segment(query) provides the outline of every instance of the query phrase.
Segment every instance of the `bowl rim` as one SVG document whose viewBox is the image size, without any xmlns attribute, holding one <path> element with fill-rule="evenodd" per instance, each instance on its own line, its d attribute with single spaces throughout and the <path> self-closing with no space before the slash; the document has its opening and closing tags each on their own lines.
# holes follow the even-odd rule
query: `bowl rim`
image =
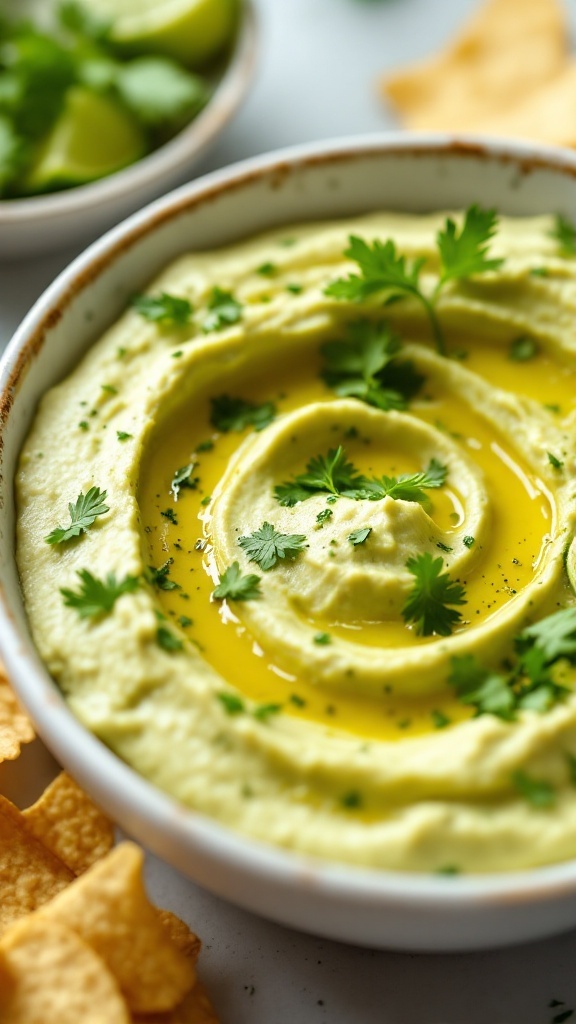
<svg viewBox="0 0 576 1024">
<path fill-rule="evenodd" d="M 213 137 L 224 127 L 245 95 L 254 74 L 258 45 L 258 21 L 254 0 L 241 0 L 241 16 L 233 46 L 222 74 L 205 107 L 174 136 L 156 149 L 118 171 L 92 182 L 68 189 L 12 199 L 0 199 L 0 228 L 42 220 L 59 218 L 81 212 L 85 207 L 118 200 L 136 189 L 149 189 L 166 175 L 174 175 L 185 171 L 193 155 L 200 155 Z"/>
<path fill-rule="evenodd" d="M 129 829 L 135 813 L 165 835 L 168 844 L 184 842 L 223 867 L 228 863 L 285 889 L 302 884 L 354 906 L 369 903 L 380 907 L 399 905 L 427 909 L 549 901 L 576 892 L 576 859 L 521 871 L 449 876 L 366 868 L 306 855 L 250 839 L 182 805 L 141 776 L 88 731 L 73 714 L 35 652 L 30 635 L 20 633 L 3 583 L 0 579 L 0 650 L 15 690 L 50 749 L 65 765 L 74 764 L 81 750 L 82 766 L 73 768 L 75 776 L 102 805 L 113 803 Z M 523 173 L 539 169 L 561 172 L 576 180 L 576 155 L 564 149 L 488 137 L 429 134 L 408 135 L 398 132 L 329 139 L 276 150 L 210 173 L 167 194 L 131 216 L 91 244 L 53 281 L 28 313 L 0 358 L 0 430 L 5 426 L 29 360 L 37 353 L 52 325 L 79 292 L 85 289 L 115 258 L 185 210 L 269 176 L 283 175 L 308 166 L 333 164 L 387 154 L 472 156 L 510 164 Z"/>
</svg>

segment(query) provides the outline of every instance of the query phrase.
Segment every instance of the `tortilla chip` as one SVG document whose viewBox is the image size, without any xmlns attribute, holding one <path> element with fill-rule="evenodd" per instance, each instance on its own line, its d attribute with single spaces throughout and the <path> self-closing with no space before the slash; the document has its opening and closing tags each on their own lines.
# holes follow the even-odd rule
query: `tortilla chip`
<svg viewBox="0 0 576 1024">
<path fill-rule="evenodd" d="M 74 878 L 74 874 L 57 856 L 45 847 L 30 831 L 21 812 L 8 800 L 0 794 L 0 932 L 22 916 L 35 910 L 65 888 Z"/>
<path fill-rule="evenodd" d="M 115 1024 L 130 1024 L 130 1017 L 115 980 L 100 957 L 72 931 L 48 921 L 37 920 L 35 914 L 12 926 L 0 941 L 0 969 L 8 983 L 0 985 L 0 1019 L 3 1024 Z"/>
<path fill-rule="evenodd" d="M 219 1020 L 206 992 L 201 984 L 197 982 L 194 988 L 173 1012 L 166 1014 L 158 1014 L 142 1016 L 136 1015 L 132 1017 L 133 1024 L 219 1024 Z"/>
<path fill-rule="evenodd" d="M 19 756 L 21 744 L 27 743 L 34 739 L 34 731 L 30 722 L 26 715 L 21 709 L 9 684 L 2 666 L 0 664 L 0 762 L 4 760 L 12 760 Z"/>
<path fill-rule="evenodd" d="M 496 113 L 482 121 L 470 124 L 469 131 L 499 135 L 541 142 L 547 144 L 576 147 L 576 62 L 567 66 L 566 70 L 536 94 L 532 93 L 511 109 Z"/>
<path fill-rule="evenodd" d="M 157 909 L 158 916 L 173 942 L 182 953 L 195 964 L 197 962 L 201 947 L 201 940 L 190 929 L 187 924 L 170 911 L 162 909 Z"/>
<path fill-rule="evenodd" d="M 100 955 L 118 982 L 130 1009 L 140 1013 L 162 1012 L 174 1009 L 194 985 L 195 971 L 193 963 L 184 956 L 171 939 L 155 908 L 147 899 L 142 878 L 143 852 L 132 843 L 122 843 L 39 911 L 37 916 L 48 922 L 58 923 L 73 930 Z"/>
<path fill-rule="evenodd" d="M 508 110 L 524 100 L 527 94 L 544 86 L 565 69 L 568 51 L 568 34 L 566 12 L 557 0 L 486 0 L 451 46 L 443 53 L 384 79 L 381 84 L 382 91 L 391 101 L 410 128 L 424 130 L 472 131 L 471 124 Z"/>
<path fill-rule="evenodd" d="M 63 771 L 44 792 L 37 802 L 22 813 L 29 830 L 67 865 L 75 875 L 81 874 L 96 861 L 105 856 L 113 846 L 114 838 L 113 825 L 77 784 Z"/>
</svg>

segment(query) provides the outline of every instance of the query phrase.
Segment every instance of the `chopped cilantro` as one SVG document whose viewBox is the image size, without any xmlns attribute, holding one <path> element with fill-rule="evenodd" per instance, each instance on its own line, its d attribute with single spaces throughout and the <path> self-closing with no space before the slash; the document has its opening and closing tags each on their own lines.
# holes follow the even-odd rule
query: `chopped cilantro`
<svg viewBox="0 0 576 1024">
<path fill-rule="evenodd" d="M 500 259 L 489 259 L 487 255 L 488 247 L 496 231 L 497 225 L 497 215 L 495 210 L 483 210 L 475 204 L 467 209 L 462 227 L 458 235 L 455 223 L 448 217 L 443 230 L 437 234 L 437 242 L 442 268 L 437 289 L 439 290 L 446 281 L 466 278 L 474 274 L 482 273 L 500 268 L 504 261 Z"/>
<path fill-rule="evenodd" d="M 362 545 L 367 539 L 372 531 L 372 527 L 364 527 L 351 532 L 348 536 L 348 541 L 354 546 Z"/>
<path fill-rule="evenodd" d="M 104 502 L 108 493 L 93 485 L 85 494 L 80 493 L 75 504 L 69 503 L 68 508 L 71 522 L 68 527 L 56 527 L 49 535 L 44 538 L 47 544 L 61 544 L 86 532 L 93 524 L 97 517 L 108 512 L 109 508 Z"/>
<path fill-rule="evenodd" d="M 80 580 L 80 586 L 78 591 L 74 591 L 68 588 L 60 588 L 60 593 L 64 596 L 64 605 L 75 609 L 81 618 L 94 618 L 111 612 L 117 599 L 124 594 L 133 592 L 140 586 L 139 577 L 127 576 L 118 581 L 114 573 L 108 573 L 104 580 L 93 576 L 87 569 L 81 569 L 76 573 Z"/>
<path fill-rule="evenodd" d="M 214 443 L 211 439 L 207 439 L 197 445 L 196 451 L 199 453 L 212 450 L 214 447 Z"/>
<path fill-rule="evenodd" d="M 242 304 L 237 301 L 231 293 L 223 290 L 218 287 L 214 287 L 208 301 L 209 312 L 202 322 L 202 329 L 205 334 L 225 328 L 238 322 L 242 315 Z"/>
<path fill-rule="evenodd" d="M 262 276 L 270 277 L 275 275 L 277 268 L 275 264 L 269 261 L 262 264 L 256 269 L 256 273 Z"/>
<path fill-rule="evenodd" d="M 264 703 L 256 706 L 253 711 L 253 716 L 261 721 L 267 721 L 272 716 L 281 712 L 282 710 L 282 705 L 278 703 Z"/>
<path fill-rule="evenodd" d="M 342 795 L 340 803 L 341 802 L 342 806 L 348 809 L 356 809 L 362 806 L 363 801 L 360 793 L 356 790 L 352 790 Z"/>
<path fill-rule="evenodd" d="M 241 536 L 238 541 L 250 561 L 256 562 L 263 571 L 267 571 L 274 567 L 280 559 L 293 560 L 306 544 L 306 536 L 299 534 L 284 534 L 277 531 L 271 523 L 264 522 L 261 527 L 248 536 Z"/>
<path fill-rule="evenodd" d="M 451 719 L 447 716 L 440 710 L 435 709 L 431 711 L 431 716 L 433 724 L 435 729 L 442 729 L 446 727 L 451 723 Z"/>
<path fill-rule="evenodd" d="M 172 508 L 168 508 L 164 510 L 159 513 L 171 523 L 178 526 L 178 520 L 176 514 Z"/>
<path fill-rule="evenodd" d="M 276 415 L 276 406 L 271 401 L 258 405 L 246 400 L 225 394 L 211 399 L 211 413 L 210 422 L 218 430 L 224 433 L 232 431 L 240 432 L 250 426 L 259 432 L 271 423 Z"/>
<path fill-rule="evenodd" d="M 549 235 L 558 242 L 560 253 L 564 256 L 572 256 L 576 255 L 576 229 L 574 225 L 561 215 L 557 215 L 555 219 L 555 224 Z"/>
<path fill-rule="evenodd" d="M 115 87 L 121 99 L 144 126 L 154 129 L 172 125 L 178 127 L 197 114 L 209 99 L 209 90 L 204 80 L 165 56 L 142 56 L 118 66 L 115 78 Z"/>
<path fill-rule="evenodd" d="M 534 778 L 522 770 L 516 770 L 511 777 L 512 783 L 520 795 L 535 808 L 548 808 L 554 805 L 556 798 L 555 792 L 553 786 L 548 782 L 544 780 Z"/>
<path fill-rule="evenodd" d="M 392 333 L 387 325 L 373 323 L 367 320 L 359 320 L 347 326 L 348 339 L 344 341 L 329 341 L 323 344 L 320 350 L 324 360 L 322 376 L 329 387 L 342 397 L 354 397 L 383 410 L 394 409 L 404 410 L 409 400 L 420 388 L 424 379 L 414 368 L 410 361 L 393 359 L 400 347 L 399 339 Z"/>
<path fill-rule="evenodd" d="M 165 591 L 169 591 L 181 589 L 180 585 L 168 578 L 171 566 L 175 560 L 171 557 L 157 569 L 153 566 L 148 566 L 147 574 L 149 581 L 159 589 Z"/>
<path fill-rule="evenodd" d="M 316 521 L 322 529 L 323 525 L 333 517 L 333 510 L 327 508 L 322 510 L 318 513 L 316 517 Z"/>
<path fill-rule="evenodd" d="M 217 699 L 220 701 L 226 713 L 232 716 L 245 712 L 245 705 L 243 700 L 238 695 L 223 691 L 216 694 Z"/>
<path fill-rule="evenodd" d="M 515 639 L 516 663 L 506 672 L 498 672 L 484 666 L 472 655 L 453 658 L 451 674 L 448 681 L 456 690 L 462 702 L 474 706 L 476 715 L 490 713 L 507 720 L 513 720 L 519 711 L 532 711 L 543 713 L 565 698 L 568 690 L 554 681 L 552 673 L 553 666 L 562 659 L 576 665 L 576 608 L 568 608 L 555 613 L 524 629 Z"/>
<path fill-rule="evenodd" d="M 225 571 L 220 578 L 220 582 L 213 592 L 213 597 L 218 600 L 227 599 L 240 601 L 255 599 L 261 597 L 260 584 L 260 577 L 253 574 L 242 574 L 239 564 L 236 560 Z"/>
<path fill-rule="evenodd" d="M 209 505 L 212 499 L 211 495 L 207 495 L 203 497 L 200 503 L 201 506 L 205 507 Z"/>
<path fill-rule="evenodd" d="M 106 384 L 101 385 L 102 390 L 112 395 L 118 394 L 118 389 L 114 385 Z"/>
<path fill-rule="evenodd" d="M 132 438 L 133 435 L 127 432 L 123 431 L 116 431 L 118 441 L 123 442 L 131 438 Z"/>
<path fill-rule="evenodd" d="M 314 643 L 318 645 L 326 645 L 330 644 L 332 639 L 329 633 L 325 632 L 318 632 L 313 638 Z"/>
<path fill-rule="evenodd" d="M 547 452 L 549 462 L 552 467 L 559 470 L 563 468 L 564 462 L 551 452 Z"/>
<path fill-rule="evenodd" d="M 463 542 L 466 547 L 471 548 L 474 544 L 476 539 L 472 536 L 468 535 L 463 537 Z"/>
<path fill-rule="evenodd" d="M 529 361 L 539 354 L 539 345 L 534 339 L 529 336 L 521 336 L 512 341 L 508 350 L 508 358 L 513 361 L 524 362 Z"/>
<path fill-rule="evenodd" d="M 137 313 L 148 321 L 158 323 L 164 326 L 177 327 L 185 326 L 189 322 L 193 309 L 191 304 L 187 299 L 174 296 L 162 291 L 158 296 L 137 295 L 132 299 L 132 304 Z"/>
<path fill-rule="evenodd" d="M 441 557 L 435 558 L 428 552 L 407 559 L 406 567 L 415 579 L 412 589 L 402 609 L 402 613 L 406 623 L 415 625 L 417 634 L 425 636 L 436 634 L 442 636 L 450 635 L 455 625 L 461 622 L 461 613 L 451 606 L 458 606 L 466 603 L 464 586 L 452 580 L 447 572 L 442 572 L 443 562 Z"/>
<path fill-rule="evenodd" d="M 175 652 L 183 648 L 183 642 L 170 631 L 169 629 L 162 625 L 157 627 L 156 635 L 156 639 L 158 646 L 171 653 Z"/>
<path fill-rule="evenodd" d="M 187 628 L 193 625 L 193 620 L 186 615 L 179 616 L 177 621 L 182 628 Z"/>
<path fill-rule="evenodd" d="M 302 707 L 306 706 L 306 700 L 301 697 L 297 694 L 291 694 L 289 698 L 290 702 L 297 707 Z"/>
<path fill-rule="evenodd" d="M 83 420 L 78 423 L 78 427 L 82 430 L 84 431 L 88 431 L 89 429 L 89 425 L 87 421 Z"/>
<path fill-rule="evenodd" d="M 436 870 L 436 874 L 439 875 L 449 877 L 457 876 L 461 873 L 461 869 L 456 865 L 448 864 L 441 867 Z"/>
<path fill-rule="evenodd" d="M 286 285 L 286 290 L 291 293 L 295 295 L 301 294 L 303 290 L 303 285 L 296 283 L 290 283 Z"/>
</svg>

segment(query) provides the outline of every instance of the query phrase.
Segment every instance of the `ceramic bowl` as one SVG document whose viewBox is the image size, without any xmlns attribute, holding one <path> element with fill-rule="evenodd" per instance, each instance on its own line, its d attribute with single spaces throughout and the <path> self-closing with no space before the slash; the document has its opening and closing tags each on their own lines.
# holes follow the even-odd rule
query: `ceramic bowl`
<svg viewBox="0 0 576 1024">
<path fill-rule="evenodd" d="M 150 205 L 95 243 L 60 276 L 31 310 L 6 352 L 0 371 L 0 412 L 3 442 L 0 469 L 0 635 L 2 652 L 15 688 L 41 735 L 56 757 L 124 828 L 161 857 L 219 896 L 283 923 L 329 937 L 375 947 L 420 950 L 467 950 L 542 937 L 576 925 L 576 861 L 519 873 L 448 878 L 359 869 L 300 856 L 248 840 L 183 807 L 145 781 L 90 734 L 74 719 L 36 654 L 23 609 L 14 555 L 14 511 L 13 480 L 18 454 L 41 394 L 66 374 L 139 289 L 169 261 L 189 249 L 219 246 L 259 231 L 294 222 L 356 214 L 379 208 L 416 211 L 464 207 L 475 201 L 515 216 L 554 211 L 569 216 L 576 214 L 576 154 L 502 142 L 464 142 L 442 137 L 389 136 L 339 141 L 289 150 L 251 160 L 205 177 Z"/>
<path fill-rule="evenodd" d="M 140 160 L 124 169 L 90 184 L 58 192 L 22 199 L 0 200 L 0 257 L 20 257 L 63 248 L 72 243 L 86 243 L 152 199 L 185 180 L 224 128 L 246 95 L 253 76 L 257 46 L 257 30 L 254 8 L 251 0 L 242 0 L 242 15 L 234 47 L 226 63 L 218 74 L 214 91 L 206 107 L 170 141 Z"/>
</svg>

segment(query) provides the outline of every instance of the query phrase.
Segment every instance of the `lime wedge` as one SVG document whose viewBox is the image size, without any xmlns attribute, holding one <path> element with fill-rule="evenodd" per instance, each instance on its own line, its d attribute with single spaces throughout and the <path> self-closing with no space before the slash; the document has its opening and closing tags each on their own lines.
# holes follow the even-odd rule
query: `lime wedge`
<svg viewBox="0 0 576 1024">
<path fill-rule="evenodd" d="M 146 151 L 146 140 L 140 127 L 129 112 L 109 98 L 81 87 L 69 90 L 65 108 L 41 148 L 27 177 L 26 186 L 29 191 L 42 191 L 87 183 L 110 174 L 138 160 Z"/>
<path fill-rule="evenodd" d="M 167 55 L 191 67 L 200 66 L 216 55 L 230 39 L 234 31 L 238 10 L 238 0 L 80 0 L 80 4 L 88 12 L 96 17 L 110 20 L 110 39 L 126 51 L 156 53 Z"/>
</svg>

